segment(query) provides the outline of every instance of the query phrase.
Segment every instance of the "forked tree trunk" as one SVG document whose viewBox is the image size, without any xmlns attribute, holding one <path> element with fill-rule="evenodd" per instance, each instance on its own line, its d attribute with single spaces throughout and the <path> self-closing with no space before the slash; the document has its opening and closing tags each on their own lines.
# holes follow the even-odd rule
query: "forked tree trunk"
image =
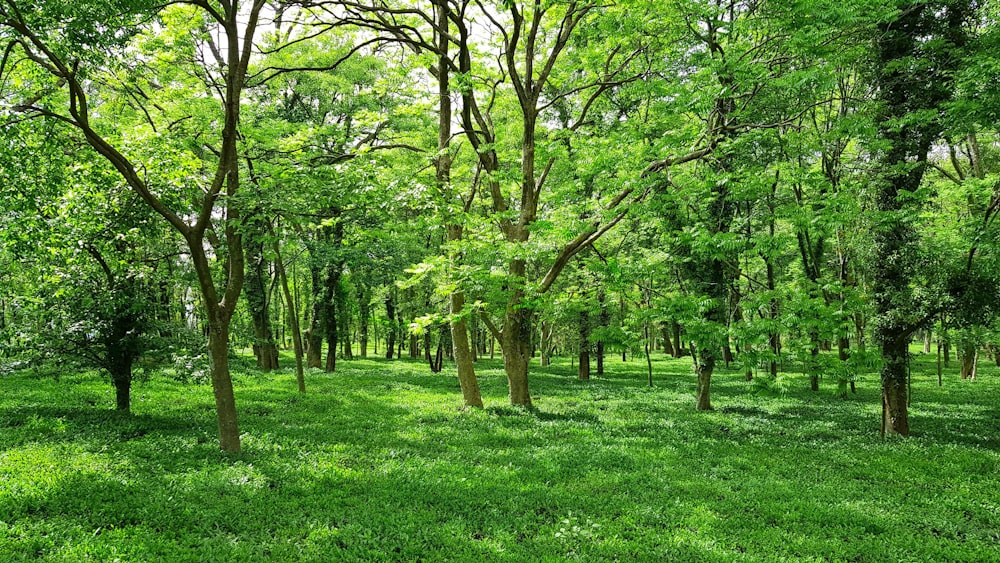
<svg viewBox="0 0 1000 563">
<path fill-rule="evenodd" d="M 665 355 L 676 357 L 673 345 L 671 341 L 670 328 L 668 323 L 663 323 L 661 326 L 662 337 L 663 343 L 663 351 Z"/>
<path fill-rule="evenodd" d="M 979 350 L 977 345 L 972 342 L 965 342 L 962 347 L 960 360 L 961 364 L 960 372 L 962 379 L 976 380 Z"/>
</svg>

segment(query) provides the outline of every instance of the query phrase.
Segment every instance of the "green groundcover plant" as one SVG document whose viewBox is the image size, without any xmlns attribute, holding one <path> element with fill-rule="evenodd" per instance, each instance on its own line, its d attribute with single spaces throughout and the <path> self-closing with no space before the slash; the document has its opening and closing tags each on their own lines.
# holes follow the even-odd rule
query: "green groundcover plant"
<svg viewBox="0 0 1000 563">
<path fill-rule="evenodd" d="M 245 449 L 237 456 L 220 452 L 215 439 L 214 403 L 203 385 L 157 374 L 135 384 L 132 414 L 109 411 L 112 388 L 95 372 L 62 373 L 58 380 L 25 369 L 0 375 L 0 560 L 7 561 L 637 561 L 984 561 L 1000 559 L 1000 452 L 997 368 L 984 366 L 977 381 L 962 381 L 952 373 L 940 389 L 930 360 L 919 358 L 914 370 L 912 416 L 921 423 L 908 439 L 881 439 L 876 424 L 880 393 L 875 375 L 859 379 L 858 393 L 843 401 L 834 392 L 810 393 L 806 374 L 779 389 L 745 382 L 742 370 L 719 373 L 714 412 L 695 412 L 690 404 L 695 382 L 687 360 L 655 360 L 655 387 L 647 388 L 645 361 L 610 362 L 606 376 L 581 383 L 566 359 L 537 370 L 538 399 L 531 410 L 505 406 L 507 386 L 500 362 L 479 362 L 485 410 L 463 410 L 455 376 L 430 373 L 423 364 L 366 360 L 344 362 L 335 374 L 310 372 L 310 393 L 298 395 L 292 369 L 262 375 L 246 368 L 235 375 Z"/>
</svg>

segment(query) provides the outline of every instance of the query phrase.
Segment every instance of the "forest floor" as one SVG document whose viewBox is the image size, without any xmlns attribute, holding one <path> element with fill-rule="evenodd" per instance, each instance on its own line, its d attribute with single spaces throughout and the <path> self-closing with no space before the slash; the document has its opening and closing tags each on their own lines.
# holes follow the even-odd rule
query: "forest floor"
<svg viewBox="0 0 1000 563">
<path fill-rule="evenodd" d="M 1000 561 L 1000 370 L 984 361 L 977 381 L 960 381 L 954 362 L 939 389 L 930 356 L 920 356 L 913 373 L 912 436 L 907 439 L 880 439 L 878 379 L 872 374 L 859 380 L 857 394 L 841 401 L 831 380 L 814 394 L 802 376 L 787 378 L 784 391 L 742 381 L 742 373 L 721 370 L 713 381 L 715 412 L 695 412 L 690 360 L 656 360 L 654 388 L 646 387 L 645 362 L 609 358 L 606 376 L 580 383 L 566 360 L 532 372 L 533 411 L 506 407 L 506 384 L 498 361 L 479 363 L 485 410 L 463 411 L 456 378 L 448 372 L 432 375 L 423 364 L 372 360 L 341 361 L 336 374 L 307 373 L 308 394 L 298 395 L 290 368 L 268 376 L 244 367 L 235 375 L 244 453 L 234 457 L 218 451 L 211 387 L 155 375 L 133 387 L 133 415 L 114 413 L 112 387 L 94 373 L 65 373 L 57 380 L 25 372 L 0 374 L 0 560 L 97 561 L 596 561 Z"/>
</svg>

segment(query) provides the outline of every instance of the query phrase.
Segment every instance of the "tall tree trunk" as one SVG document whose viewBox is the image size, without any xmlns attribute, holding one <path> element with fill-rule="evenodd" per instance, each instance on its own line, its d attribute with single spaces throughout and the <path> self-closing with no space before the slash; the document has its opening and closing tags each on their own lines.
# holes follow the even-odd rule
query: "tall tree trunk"
<svg viewBox="0 0 1000 563">
<path fill-rule="evenodd" d="M 246 269 L 245 292 L 247 305 L 251 317 L 254 335 L 253 350 L 259 368 L 266 372 L 278 369 L 278 353 L 270 317 L 270 304 L 265 286 L 265 273 L 267 269 L 267 261 L 264 255 L 264 238 L 267 222 L 255 215 L 248 218 L 244 244 Z"/>
<path fill-rule="evenodd" d="M 584 310 L 579 313 L 578 325 L 579 333 L 579 353 L 578 376 L 579 380 L 589 380 L 591 368 L 590 355 L 591 344 L 590 343 L 590 320 L 588 311 Z"/>
<path fill-rule="evenodd" d="M 553 327 L 551 321 L 542 321 L 540 324 L 540 342 L 541 352 L 540 365 L 544 367 L 549 366 L 551 362 L 552 344 L 552 333 Z"/>
<path fill-rule="evenodd" d="M 450 150 L 453 111 L 451 96 L 450 77 L 451 59 L 449 51 L 452 41 L 449 36 L 451 29 L 451 10 L 448 0 L 435 0 L 435 20 L 440 31 L 436 36 L 438 61 L 437 68 L 439 113 L 438 134 L 438 153 L 435 159 L 436 180 L 438 189 L 449 199 L 453 199 L 451 180 L 452 156 Z M 469 341 L 468 322 L 464 314 L 465 296 L 461 289 L 455 288 L 448 299 L 451 318 L 450 331 L 452 351 L 465 407 L 483 408 L 483 404 L 475 371 L 475 356 Z M 456 245 L 463 237 L 463 228 L 460 220 L 446 226 L 447 240 Z M 461 254 L 456 252 L 450 256 L 455 263 L 461 261 Z M 471 202 L 471 195 L 469 201 L 463 201 L 463 211 L 467 211 Z"/>
<path fill-rule="evenodd" d="M 275 268 L 289 311 L 287 317 L 291 325 L 296 369 L 296 379 L 299 393 L 306 393 L 303 364 L 304 360 L 304 352 L 303 339 L 299 324 L 297 306 L 289 285 L 286 270 L 281 255 L 279 241 L 272 230 L 273 248 L 275 256 Z"/>
<path fill-rule="evenodd" d="M 322 348 L 324 332 L 324 323 L 325 309 L 322 286 L 322 271 L 315 263 L 310 266 L 313 301 L 309 328 L 305 331 L 306 361 L 307 366 L 311 368 L 322 368 Z"/>
<path fill-rule="evenodd" d="M 850 358 L 850 342 L 848 336 L 840 336 L 837 341 L 838 347 L 838 358 L 844 365 Z M 838 380 L 838 393 L 842 399 L 847 399 L 847 390 L 849 382 L 853 382 L 853 377 L 849 377 L 842 373 Z"/>
<path fill-rule="evenodd" d="M 610 315 L 606 303 L 606 296 L 603 287 L 598 291 L 598 300 L 600 308 L 599 326 L 603 332 L 607 330 L 610 320 Z M 596 343 L 596 360 L 597 376 L 604 376 L 605 344 L 603 335 Z"/>
<path fill-rule="evenodd" d="M 876 321 L 875 339 L 880 346 L 884 366 L 881 375 L 883 402 L 882 435 L 909 435 L 907 404 L 908 345 L 915 327 L 908 320 L 913 308 L 913 297 L 910 283 L 917 266 L 917 234 L 909 217 L 913 212 L 912 196 L 920 187 L 931 146 L 944 127 L 940 120 L 912 120 L 913 112 L 937 114 L 952 95 L 952 75 L 960 58 L 956 52 L 966 41 L 965 23 L 971 8 L 969 4 L 918 3 L 896 15 L 894 19 L 880 24 L 876 41 L 875 82 L 879 104 L 876 118 L 879 140 L 879 163 L 883 170 L 874 187 L 876 220 L 873 226 L 875 272 L 871 283 Z"/>
<path fill-rule="evenodd" d="M 454 292 L 450 297 L 450 307 L 454 320 L 451 324 L 452 341 L 458 377 L 463 397 L 463 401 L 466 407 L 482 408 L 483 404 L 477 378 L 475 373 L 473 357 L 468 338 L 467 322 L 465 317 L 460 315 L 464 309 L 464 294 L 460 292 Z"/>
<path fill-rule="evenodd" d="M 340 270 L 331 266 L 328 270 L 324 290 L 324 331 L 327 344 L 327 353 L 324 368 L 325 372 L 334 372 L 336 368 L 336 362 L 339 340 L 338 315 L 336 297 L 340 281 Z"/>
<path fill-rule="evenodd" d="M 370 301 L 370 294 L 367 286 L 359 283 L 358 295 L 359 313 L 359 337 L 360 355 L 363 359 L 368 357 L 369 332 L 369 323 L 371 314 Z"/>
<path fill-rule="evenodd" d="M 392 292 L 390 291 L 385 300 L 386 316 L 388 324 L 386 338 L 386 359 L 391 360 L 395 351 L 396 337 L 397 336 L 395 302 Z"/>
</svg>

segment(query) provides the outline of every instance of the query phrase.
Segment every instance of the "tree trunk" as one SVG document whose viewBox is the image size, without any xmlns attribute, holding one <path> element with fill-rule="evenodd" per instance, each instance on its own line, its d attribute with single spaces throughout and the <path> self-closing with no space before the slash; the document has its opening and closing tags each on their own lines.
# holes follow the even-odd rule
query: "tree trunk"
<svg viewBox="0 0 1000 563">
<path fill-rule="evenodd" d="M 259 368 L 266 372 L 278 369 L 278 352 L 274 337 L 270 314 L 270 304 L 265 286 L 265 273 L 267 269 L 267 262 L 263 251 L 266 222 L 258 217 L 254 216 L 249 218 L 245 236 L 245 253 L 246 273 L 245 288 L 246 302 L 251 317 L 254 335 L 252 347 Z"/>
<path fill-rule="evenodd" d="M 588 311 L 584 310 L 579 313 L 579 354 L 578 377 L 581 380 L 589 380 L 591 367 L 590 360 L 590 320 Z"/>
<path fill-rule="evenodd" d="M 909 435 L 907 406 L 908 344 L 916 327 L 906 322 L 915 307 L 910 283 L 918 267 L 919 238 L 910 218 L 917 209 L 913 202 L 922 181 L 931 147 L 945 126 L 938 120 L 913 120 L 912 115 L 926 113 L 937 114 L 952 95 L 952 80 L 961 57 L 956 53 L 966 40 L 965 24 L 971 4 L 955 3 L 939 6 L 929 3 L 918 3 L 879 25 L 873 57 L 874 84 L 879 102 L 875 116 L 878 132 L 880 176 L 873 184 L 874 206 L 878 219 L 872 225 L 873 263 L 877 264 L 871 284 L 876 323 L 875 340 L 880 346 L 884 366 L 881 375 L 883 403 L 882 435 Z"/>
<path fill-rule="evenodd" d="M 528 385 L 528 369 L 530 361 L 530 322 L 531 312 L 523 302 L 523 289 L 513 289 L 506 309 L 501 337 L 501 346 L 505 371 L 508 379 L 510 403 L 515 406 L 531 407 L 532 403 Z M 516 259 L 511 262 L 510 273 L 515 280 L 523 280 L 526 266 L 524 259 Z"/>
<path fill-rule="evenodd" d="M 465 317 L 461 315 L 464 309 L 464 294 L 460 292 L 454 292 L 450 297 L 451 316 L 456 320 L 451 323 L 452 342 L 456 364 L 457 373 L 463 397 L 463 401 L 466 407 L 482 408 L 483 404 L 474 365 L 473 357 L 468 338 L 467 322 Z"/>
<path fill-rule="evenodd" d="M 322 368 L 323 323 L 324 309 L 321 286 L 321 269 L 311 264 L 310 273 L 312 284 L 313 304 L 309 328 L 305 331 L 306 365 L 311 368 Z"/>
<path fill-rule="evenodd" d="M 842 363 L 846 363 L 850 358 L 850 340 L 845 336 L 838 337 L 838 358 Z M 848 383 L 853 381 L 853 377 L 848 377 L 842 374 L 838 381 L 838 393 L 842 399 L 846 399 L 847 395 Z"/>
<path fill-rule="evenodd" d="M 395 302 L 391 291 L 385 300 L 386 316 L 388 324 L 386 338 L 386 359 L 393 359 L 395 348 L 397 332 L 395 317 Z"/>
<path fill-rule="evenodd" d="M 703 411 L 708 411 L 713 410 L 710 399 L 711 383 L 711 379 L 715 365 L 715 350 L 710 348 L 706 348 L 697 352 L 697 360 L 695 364 L 695 370 L 697 379 L 696 398 L 696 410 Z M 693 357 L 696 354 L 692 352 Z"/>
<path fill-rule="evenodd" d="M 977 345 L 974 342 L 968 341 L 963 343 L 960 360 L 960 371 L 962 379 L 976 380 L 979 350 Z"/>
<path fill-rule="evenodd" d="M 351 330 L 351 325 L 352 315 L 344 300 L 338 299 L 338 311 L 342 311 L 341 317 L 342 321 L 340 329 L 341 333 L 341 339 L 343 350 L 343 357 L 348 360 L 353 360 L 353 346 Z"/>
<path fill-rule="evenodd" d="M 905 436 L 909 434 L 907 402 L 907 367 L 908 349 L 905 338 L 884 343 L 882 349 L 882 355 L 885 363 L 881 375 L 883 394 L 882 436 L 897 435 Z"/>
<path fill-rule="evenodd" d="M 674 358 L 681 358 L 684 354 L 684 350 L 681 345 L 681 327 L 679 323 L 675 321 L 671 321 L 673 337 L 673 344 Z"/>
<path fill-rule="evenodd" d="M 125 412 L 130 412 L 130 390 L 132 379 L 132 360 L 125 354 L 115 354 L 119 356 L 110 360 L 109 370 L 116 395 L 116 409 Z"/>
<path fill-rule="evenodd" d="M 540 342 L 541 352 L 540 365 L 544 367 L 549 366 L 551 362 L 552 330 L 553 330 L 551 321 L 542 321 L 540 324 Z"/>
<path fill-rule="evenodd" d="M 370 304 L 370 296 L 366 286 L 360 286 L 364 289 L 359 289 L 358 293 L 359 315 L 359 337 L 360 355 L 363 359 L 368 357 L 369 329 L 369 322 L 371 313 Z"/>
<path fill-rule="evenodd" d="M 210 312 L 209 317 L 209 330 L 208 349 L 211 368 L 211 377 L 216 407 L 221 450 L 228 452 L 239 452 L 241 448 L 234 393 L 229 367 L 228 348 L 230 317 L 221 311 L 214 314 Z"/>
<path fill-rule="evenodd" d="M 299 393 L 306 393 L 303 364 L 304 359 L 303 340 L 298 319 L 297 305 L 290 290 L 287 275 L 281 255 L 278 239 L 272 231 L 273 247 L 275 255 L 275 266 L 280 285 L 289 309 L 287 317 L 291 325 L 296 368 L 296 379 Z"/>
<path fill-rule="evenodd" d="M 661 326 L 662 337 L 663 343 L 663 351 L 665 355 L 676 357 L 675 353 L 674 348 L 671 341 L 670 328 L 668 323 L 664 322 Z"/>
<path fill-rule="evenodd" d="M 610 315 L 606 303 L 605 291 L 602 286 L 598 293 L 598 298 L 600 309 L 599 326 L 605 334 L 610 322 Z M 605 344 L 603 337 L 596 342 L 596 360 L 597 376 L 604 376 Z"/>
</svg>

